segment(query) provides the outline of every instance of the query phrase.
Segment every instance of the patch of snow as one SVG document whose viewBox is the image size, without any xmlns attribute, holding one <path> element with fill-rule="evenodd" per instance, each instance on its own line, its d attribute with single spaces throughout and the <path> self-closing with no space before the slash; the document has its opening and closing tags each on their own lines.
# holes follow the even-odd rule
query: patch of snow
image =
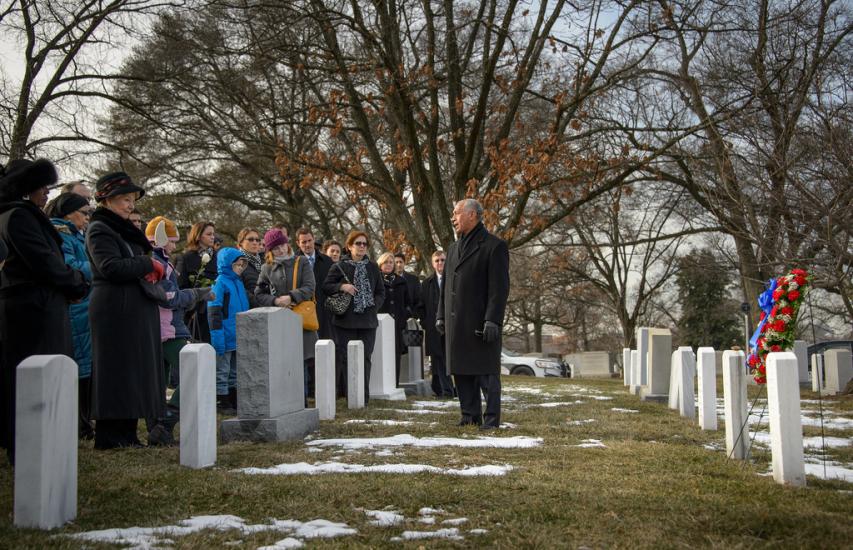
<svg viewBox="0 0 853 550">
<path fill-rule="evenodd" d="M 271 545 L 260 547 L 256 550 L 275 550 L 288 549 L 301 548 L 305 545 L 303 542 L 297 539 L 290 537 L 283 539 L 278 541 Z"/>
<path fill-rule="evenodd" d="M 573 447 L 588 448 L 608 448 L 600 440 L 592 439 L 586 439 L 582 440 L 581 444 L 575 445 Z"/>
<path fill-rule="evenodd" d="M 502 466 L 494 465 L 467 467 L 460 469 L 443 468 L 420 464 L 398 464 L 366 465 L 335 462 L 322 462 L 311 464 L 302 462 L 289 464 L 281 464 L 268 468 L 246 468 L 234 470 L 236 472 L 251 475 L 304 475 L 337 474 L 381 473 L 400 474 L 417 474 L 425 472 L 466 477 L 485 476 L 501 476 L 513 470 L 512 466 L 507 464 Z"/>
<path fill-rule="evenodd" d="M 323 439 L 308 442 L 308 446 L 319 446 L 323 447 L 336 446 L 352 449 L 360 449 L 376 447 L 391 447 L 402 446 L 425 447 L 454 447 L 475 448 L 479 447 L 498 448 L 528 448 L 540 446 L 543 442 L 543 438 L 535 438 L 524 436 L 502 437 L 480 437 L 469 439 L 442 437 L 430 437 L 418 438 L 408 434 L 401 434 L 393 436 L 380 438 L 357 438 Z"/>
<path fill-rule="evenodd" d="M 441 401 L 414 401 L 410 404 L 416 409 L 443 409 L 447 408 L 454 409 L 458 408 L 459 406 L 458 402 L 454 401 L 446 400 Z"/>
<path fill-rule="evenodd" d="M 637 413 L 641 412 L 639 410 L 622 408 L 615 407 L 610 409 L 611 411 L 625 413 Z"/>
<path fill-rule="evenodd" d="M 377 425 L 400 426 L 407 426 L 417 424 L 425 424 L 421 422 L 389 420 L 383 419 L 352 419 L 344 422 L 344 424 L 356 424 Z"/>
<path fill-rule="evenodd" d="M 443 538 L 451 540 L 464 540 L 464 537 L 460 536 L 458 528 L 445 528 L 434 531 L 405 531 L 399 536 L 403 540 L 411 540 L 435 538 Z"/>
<path fill-rule="evenodd" d="M 596 422 L 596 420 L 594 419 L 585 419 L 583 420 L 578 420 L 568 421 L 569 424 L 574 425 L 581 425 Z"/>
<path fill-rule="evenodd" d="M 467 532 L 470 534 L 476 535 L 480 535 L 488 533 L 488 530 L 484 529 L 472 529 Z"/>
<path fill-rule="evenodd" d="M 822 448 L 824 445 L 828 448 L 841 448 L 850 446 L 853 442 L 853 438 L 831 437 L 822 438 L 818 435 L 813 437 L 804 437 L 803 442 L 804 448 Z M 771 438 L 769 432 L 750 432 L 750 438 L 754 438 L 754 442 L 765 446 L 769 446 L 771 442 Z"/>
<path fill-rule="evenodd" d="M 827 461 L 826 466 L 826 475 L 824 475 L 824 463 L 815 463 L 807 461 L 805 464 L 805 473 L 823 479 L 840 479 L 849 482 L 853 482 L 853 470 L 852 470 L 837 462 Z"/>
<path fill-rule="evenodd" d="M 442 514 L 447 513 L 442 509 L 438 509 L 427 507 L 422 507 L 417 513 L 422 516 L 431 515 Z"/>
<path fill-rule="evenodd" d="M 512 429 L 517 428 L 517 425 L 513 423 L 507 422 L 502 422 L 500 426 L 498 427 L 501 429 Z"/>
<path fill-rule="evenodd" d="M 435 522 L 436 521 L 434 517 L 430 516 L 426 516 L 419 519 L 420 522 L 426 524 L 434 524 Z"/>
<path fill-rule="evenodd" d="M 601 401 L 612 400 L 613 398 L 614 397 L 595 395 L 589 395 L 575 394 L 574 397 L 580 397 Z"/>
<path fill-rule="evenodd" d="M 468 519 L 464 517 L 459 517 L 461 518 L 457 518 L 447 519 L 443 521 L 442 520 L 442 524 L 451 525 L 460 525 L 465 523 L 468 522 Z"/>
<path fill-rule="evenodd" d="M 382 409 L 378 409 L 376 410 L 388 411 L 393 412 L 399 414 L 449 414 L 450 411 L 427 409 L 391 409 L 386 408 Z"/>
<path fill-rule="evenodd" d="M 379 526 L 387 527 L 396 525 L 405 521 L 405 517 L 401 514 L 395 511 L 367 510 L 362 511 L 373 519 L 368 523 Z"/>
<path fill-rule="evenodd" d="M 381 457 L 387 457 L 396 456 L 400 453 L 395 452 L 390 449 L 384 449 L 374 453 L 374 456 Z"/>
<path fill-rule="evenodd" d="M 573 402 L 548 402 L 536 404 L 535 406 L 546 408 L 558 407 L 563 406 L 568 406 L 585 403 L 581 400 L 577 400 Z"/>
</svg>

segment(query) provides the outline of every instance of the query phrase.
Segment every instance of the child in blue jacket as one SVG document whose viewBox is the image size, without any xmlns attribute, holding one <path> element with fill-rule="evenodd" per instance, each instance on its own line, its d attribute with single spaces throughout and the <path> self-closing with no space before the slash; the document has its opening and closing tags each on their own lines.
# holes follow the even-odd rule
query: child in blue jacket
<svg viewBox="0 0 853 550">
<path fill-rule="evenodd" d="M 218 275 L 213 288 L 214 300 L 208 302 L 208 319 L 212 344 L 217 354 L 217 407 L 220 411 L 233 414 L 236 404 L 236 349 L 237 345 L 236 322 L 236 314 L 249 310 L 249 302 L 241 277 L 243 271 L 248 264 L 247 258 L 237 248 L 227 247 L 221 249 L 217 255 L 217 267 Z"/>
</svg>

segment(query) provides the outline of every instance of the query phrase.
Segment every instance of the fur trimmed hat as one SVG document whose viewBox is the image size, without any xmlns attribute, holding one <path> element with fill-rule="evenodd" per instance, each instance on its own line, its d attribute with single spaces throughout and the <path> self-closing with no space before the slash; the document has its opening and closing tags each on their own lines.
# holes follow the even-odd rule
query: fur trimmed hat
<svg viewBox="0 0 853 550">
<path fill-rule="evenodd" d="M 148 223 L 145 230 L 146 237 L 153 242 L 155 238 L 156 229 L 160 222 L 164 222 L 165 231 L 168 238 L 174 240 L 178 240 L 180 237 L 176 224 L 163 216 L 157 216 Z"/>
<path fill-rule="evenodd" d="M 49 187 L 54 185 L 58 180 L 56 169 L 52 162 L 46 159 L 38 159 L 34 161 L 26 159 L 11 160 L 5 167 L 0 168 L 0 200 L 7 201 L 20 199 L 24 196 L 45 186 Z"/>
<path fill-rule="evenodd" d="M 102 176 L 96 183 L 95 201 L 100 202 L 107 198 L 123 194 L 132 193 L 137 193 L 137 199 L 143 198 L 145 190 L 134 183 L 128 174 L 124 172 L 114 172 Z"/>
</svg>

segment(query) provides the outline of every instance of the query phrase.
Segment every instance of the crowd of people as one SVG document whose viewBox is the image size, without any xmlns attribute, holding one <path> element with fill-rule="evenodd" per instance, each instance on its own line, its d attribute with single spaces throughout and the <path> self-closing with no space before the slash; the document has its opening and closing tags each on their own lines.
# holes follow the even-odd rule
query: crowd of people
<svg viewBox="0 0 853 550">
<path fill-rule="evenodd" d="M 487 392 L 486 427 L 499 424 L 500 387 L 496 360 L 481 372 L 479 354 L 493 356 L 508 289 L 508 267 L 498 280 L 466 277 L 458 287 L 484 303 L 462 334 L 445 316 L 465 320 L 454 291 L 446 304 L 443 288 L 445 260 L 459 265 L 479 250 L 483 260 L 467 262 L 471 269 L 491 269 L 484 253 L 496 248 L 501 271 L 507 245 L 482 228 L 482 209 L 476 201 L 460 201 L 453 219 L 461 238 L 446 255 L 439 250 L 431 258 L 434 271 L 423 283 L 406 269 L 406 256 L 385 251 L 373 262 L 368 233 L 354 228 L 342 242 L 326 238 L 320 247 L 309 227 L 294 231 L 295 248 L 285 227 L 241 229 L 233 247 L 225 246 L 213 223 L 204 220 L 190 226 L 181 255 L 176 254 L 181 238 L 177 225 L 165 216 L 156 214 L 146 223 L 136 204 L 146 193 L 123 171 L 101 176 L 90 190 L 84 182 L 67 183 L 49 203 L 48 195 L 59 179 L 54 165 L 46 160 L 14 160 L 2 169 L 0 177 L 0 352 L 2 358 L 0 442 L 14 461 L 15 367 L 28 355 L 63 354 L 76 359 L 79 371 L 79 437 L 94 440 L 95 449 L 143 446 L 137 435 L 138 419 L 146 420 L 147 445 L 172 445 L 180 408 L 178 368 L 180 350 L 191 341 L 211 343 L 216 352 L 217 410 L 234 415 L 237 407 L 237 314 L 255 307 L 292 308 L 302 316 L 306 406 L 313 390 L 314 344 L 319 338 L 332 339 L 336 346 L 336 391 L 339 398 L 347 395 L 347 351 L 350 340 L 364 342 L 365 402 L 369 400 L 369 379 L 379 313 L 389 313 L 395 320 L 398 385 L 406 322 L 417 317 L 426 329 L 425 348 L 432 361 L 432 386 L 436 396 L 451 398 L 457 395 L 446 350 L 454 353 L 456 337 L 462 354 L 457 358 L 464 384 L 461 424 L 484 424 L 478 408 L 480 387 Z M 336 315 L 324 306 L 327 297 L 349 296 L 345 311 Z M 167 385 L 174 388 L 167 403 Z"/>
</svg>

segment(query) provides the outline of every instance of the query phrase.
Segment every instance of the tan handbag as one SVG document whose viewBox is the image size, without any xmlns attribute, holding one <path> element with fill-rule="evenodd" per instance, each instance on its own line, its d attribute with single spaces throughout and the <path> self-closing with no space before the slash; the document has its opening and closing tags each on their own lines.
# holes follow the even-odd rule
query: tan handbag
<svg viewBox="0 0 853 550">
<path fill-rule="evenodd" d="M 302 317 L 302 322 L 303 330 L 312 331 L 316 331 L 320 328 L 316 310 L 316 301 L 312 295 L 312 298 L 297 304 L 292 305 L 291 309 Z M 300 256 L 297 256 L 294 263 L 293 284 L 293 290 L 296 290 Z"/>
</svg>

